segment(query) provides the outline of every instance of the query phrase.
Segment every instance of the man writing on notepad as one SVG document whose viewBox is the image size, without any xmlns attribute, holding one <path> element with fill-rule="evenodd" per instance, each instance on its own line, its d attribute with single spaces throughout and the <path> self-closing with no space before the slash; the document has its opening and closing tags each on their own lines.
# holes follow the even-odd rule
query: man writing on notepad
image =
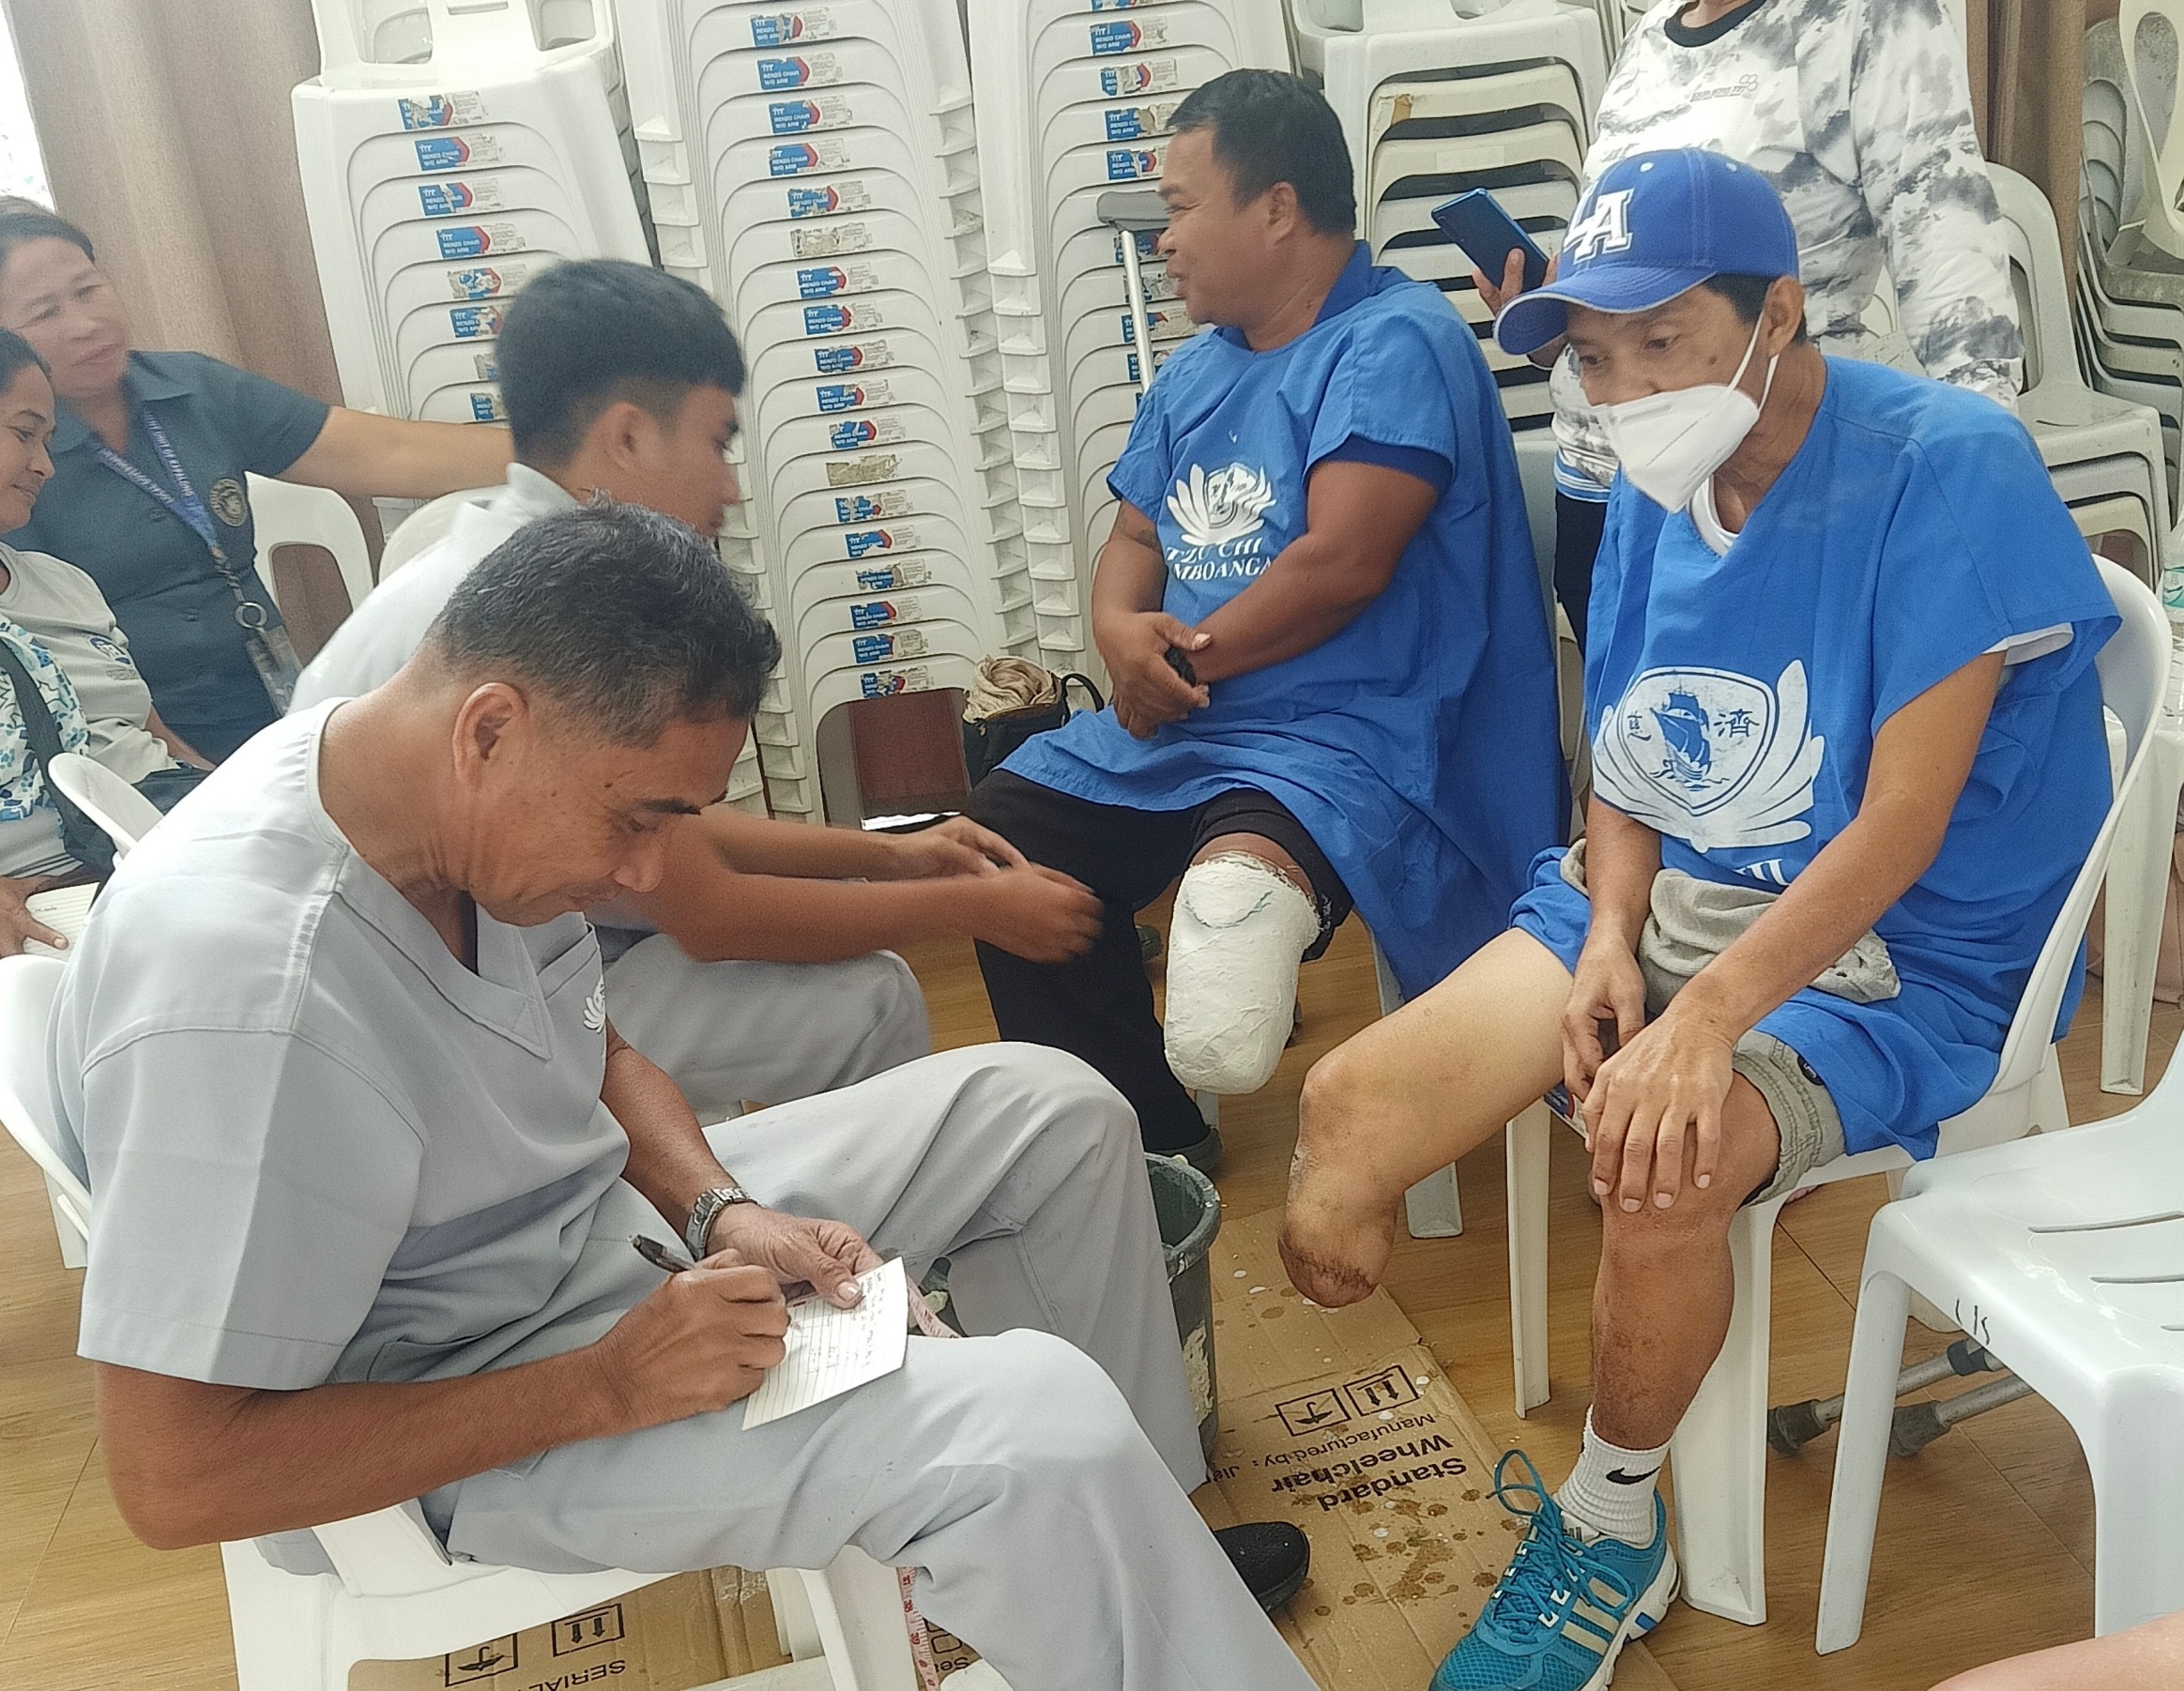
<svg viewBox="0 0 2184 1691">
<path fill-rule="evenodd" d="M 1259 1607 L 1302 1582 L 1305 1556 L 1293 1530 L 1247 1567 L 1203 1528 L 1184 1494 L 1205 1476 L 1135 1121 L 1121 1097 L 1075 1059 L 1039 1048 L 992 1045 L 920 1059 L 867 1082 L 704 1129 L 668 1078 L 616 1034 L 587 907 L 655 884 L 680 830 L 722 794 L 778 645 L 696 532 L 657 513 L 603 504 L 531 523 L 456 585 L 416 656 L 379 689 L 297 714 L 255 738 L 123 865 L 63 984 L 51 1036 L 60 1126 L 95 1202 L 79 1350 L 97 1364 L 100 1438 L 122 1516 L 160 1547 L 256 1537 L 283 1566 L 324 1567 L 311 1527 L 414 1500 L 453 1556 L 548 1570 L 822 1567 L 847 1544 L 919 1572 L 919 1605 L 1025 1691 L 1306 1691 L 1310 1683 Z M 845 1394 L 751 1428 L 740 1405 L 784 1353 L 783 1286 L 806 1280 L 840 1303 L 884 1252 L 915 1272 L 943 1254 L 970 1340 L 909 1342 L 902 1366 Z M 665 1276 L 628 1242 L 666 1229 L 699 1266 Z"/>
</svg>

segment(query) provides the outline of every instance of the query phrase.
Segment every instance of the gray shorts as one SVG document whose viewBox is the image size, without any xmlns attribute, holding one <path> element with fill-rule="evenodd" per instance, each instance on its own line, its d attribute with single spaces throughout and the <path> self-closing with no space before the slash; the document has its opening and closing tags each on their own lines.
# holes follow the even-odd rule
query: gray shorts
<svg viewBox="0 0 2184 1691">
<path fill-rule="evenodd" d="M 1749 1205 L 1782 1196 L 1793 1190 L 1812 1170 L 1845 1154 L 1845 1137 L 1839 1112 L 1820 1077 L 1795 1050 L 1771 1034 L 1754 1028 L 1737 1042 L 1732 1067 L 1759 1091 L 1776 1121 L 1781 1145 L 1774 1177 L 1746 1200 Z"/>
</svg>

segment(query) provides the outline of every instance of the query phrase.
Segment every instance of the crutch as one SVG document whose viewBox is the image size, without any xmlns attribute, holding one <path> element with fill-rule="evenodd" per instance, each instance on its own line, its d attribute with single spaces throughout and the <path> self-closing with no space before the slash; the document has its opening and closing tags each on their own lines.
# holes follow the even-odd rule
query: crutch
<svg viewBox="0 0 2184 1691">
<path fill-rule="evenodd" d="M 1125 303 L 1137 350 L 1138 380 L 1141 392 L 1150 389 L 1153 375 L 1150 316 L 1138 238 L 1143 233 L 1164 231 L 1169 220 L 1165 204 L 1155 190 L 1112 190 L 1101 193 L 1094 206 L 1098 221 L 1118 231 L 1125 282 Z"/>
</svg>

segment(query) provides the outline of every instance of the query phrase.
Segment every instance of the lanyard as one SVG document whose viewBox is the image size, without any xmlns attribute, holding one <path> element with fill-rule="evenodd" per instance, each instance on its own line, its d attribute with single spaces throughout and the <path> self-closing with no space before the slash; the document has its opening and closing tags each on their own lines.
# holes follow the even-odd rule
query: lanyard
<svg viewBox="0 0 2184 1691">
<path fill-rule="evenodd" d="M 239 571 L 229 561 L 208 510 L 187 474 L 164 429 L 149 407 L 140 405 L 135 414 L 174 486 L 162 484 L 94 435 L 94 449 L 103 465 L 155 500 L 191 529 L 206 546 L 217 570 L 229 586 L 237 602 L 236 620 L 246 630 L 263 629 L 269 620 L 267 609 L 245 590 Z"/>
</svg>

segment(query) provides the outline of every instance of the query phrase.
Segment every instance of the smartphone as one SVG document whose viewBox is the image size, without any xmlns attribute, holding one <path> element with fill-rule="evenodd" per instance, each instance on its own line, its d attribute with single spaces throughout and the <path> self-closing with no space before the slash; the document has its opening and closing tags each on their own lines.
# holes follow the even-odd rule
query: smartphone
<svg viewBox="0 0 2184 1691">
<path fill-rule="evenodd" d="M 1524 255 L 1523 286 L 1527 292 L 1545 283 L 1549 257 L 1486 189 L 1473 190 L 1433 208 L 1432 220 L 1488 279 L 1499 287 L 1511 251 L 1521 251 Z"/>
</svg>

